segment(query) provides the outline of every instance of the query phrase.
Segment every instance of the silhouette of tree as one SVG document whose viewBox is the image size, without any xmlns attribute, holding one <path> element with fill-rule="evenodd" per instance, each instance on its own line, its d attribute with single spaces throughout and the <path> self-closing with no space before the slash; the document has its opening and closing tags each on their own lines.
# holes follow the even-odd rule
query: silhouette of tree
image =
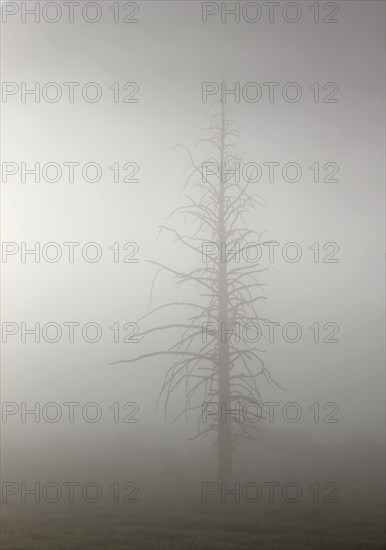
<svg viewBox="0 0 386 550">
<path fill-rule="evenodd" d="M 258 406 L 263 418 L 265 413 L 257 380 L 260 375 L 269 383 L 277 384 L 272 378 L 260 355 L 262 350 L 245 342 L 245 338 L 230 337 L 228 331 L 247 324 L 257 326 L 265 319 L 258 316 L 255 305 L 265 298 L 263 285 L 257 276 L 268 269 L 245 259 L 251 242 L 261 244 L 261 234 L 248 228 L 245 216 L 255 211 L 263 202 L 259 195 L 248 193 L 249 183 L 238 181 L 244 155 L 237 155 L 236 148 L 239 134 L 232 117 L 233 110 L 221 99 L 219 111 L 211 117 L 210 127 L 205 129 L 208 136 L 195 143 L 206 143 L 214 153 L 198 164 L 189 150 L 183 146 L 190 159 L 189 174 L 184 189 L 188 204 L 173 211 L 171 216 L 182 212 L 194 228 L 189 236 L 167 226 L 161 226 L 161 231 L 168 231 L 180 242 L 200 256 L 202 266 L 186 272 L 152 261 L 158 268 L 152 288 L 159 273 L 165 271 L 175 276 L 177 287 L 192 282 L 201 290 L 200 303 L 188 302 L 169 302 L 153 309 L 137 322 L 142 322 L 145 318 L 163 310 L 179 307 L 193 311 L 185 323 L 173 323 L 155 327 L 140 332 L 140 339 L 159 331 L 181 329 L 179 340 L 167 350 L 144 354 L 131 359 L 116 361 L 112 364 L 133 362 L 165 355 L 176 358 L 165 376 L 157 404 L 163 399 L 166 416 L 171 395 L 185 385 L 186 405 L 174 421 L 189 412 L 203 410 L 216 411 L 207 423 L 203 414 L 199 415 L 197 437 L 214 431 L 217 435 L 218 480 L 231 480 L 232 468 L 232 447 L 241 438 L 256 438 L 257 423 L 249 422 L 238 412 L 251 403 Z"/>
</svg>

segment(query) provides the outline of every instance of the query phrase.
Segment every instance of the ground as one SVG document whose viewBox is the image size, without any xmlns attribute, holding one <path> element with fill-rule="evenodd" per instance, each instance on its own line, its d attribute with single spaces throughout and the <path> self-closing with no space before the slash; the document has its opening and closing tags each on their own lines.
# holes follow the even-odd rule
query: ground
<svg viewBox="0 0 386 550">
<path fill-rule="evenodd" d="M 147 506 L 132 504 L 107 506 L 101 503 L 78 506 L 74 504 L 9 504 L 3 507 L 2 541 L 1 550 L 199 550 L 257 550 L 308 550 L 372 550 L 385 548 L 383 509 L 375 506 L 342 507 L 338 505 L 312 505 L 308 507 L 293 505 L 267 507 L 263 509 L 256 505 L 179 505 L 161 502 Z"/>
</svg>

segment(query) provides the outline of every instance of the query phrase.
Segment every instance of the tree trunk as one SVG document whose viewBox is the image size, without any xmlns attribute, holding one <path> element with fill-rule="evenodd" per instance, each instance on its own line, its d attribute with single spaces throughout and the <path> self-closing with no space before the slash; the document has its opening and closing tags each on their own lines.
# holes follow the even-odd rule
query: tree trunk
<svg viewBox="0 0 386 550">
<path fill-rule="evenodd" d="M 225 182 L 222 181 L 222 169 L 224 161 L 225 120 L 224 111 L 224 105 L 222 102 L 222 125 L 220 159 L 220 193 L 219 208 L 218 239 L 220 255 L 218 272 L 219 290 L 218 300 L 219 306 L 219 325 L 220 329 L 219 342 L 218 370 L 219 386 L 218 448 L 218 480 L 220 483 L 230 481 L 232 476 L 232 455 L 231 414 L 226 414 L 230 409 L 230 371 L 228 335 L 226 334 L 223 342 L 221 336 L 221 326 L 228 328 L 228 289 L 226 257 L 222 259 L 221 252 L 222 243 L 226 243 L 225 220 Z"/>
</svg>

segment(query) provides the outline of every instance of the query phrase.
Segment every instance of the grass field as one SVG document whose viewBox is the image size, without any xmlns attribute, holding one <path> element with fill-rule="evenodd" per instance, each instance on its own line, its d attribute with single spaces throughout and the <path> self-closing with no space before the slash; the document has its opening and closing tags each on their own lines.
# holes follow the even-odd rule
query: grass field
<svg viewBox="0 0 386 550">
<path fill-rule="evenodd" d="M 380 550 L 385 548 L 383 509 L 376 507 L 343 508 L 339 505 L 315 505 L 307 507 L 294 505 L 261 509 L 251 505 L 201 505 L 196 507 L 183 504 L 160 503 L 145 507 L 137 504 L 106 506 L 100 503 L 79 506 L 74 504 L 59 505 L 45 504 L 39 505 L 11 504 L 3 507 L 2 541 L 1 550 L 194 550 L 202 549 L 209 550 L 296 550 L 318 549 L 341 550 Z"/>
</svg>

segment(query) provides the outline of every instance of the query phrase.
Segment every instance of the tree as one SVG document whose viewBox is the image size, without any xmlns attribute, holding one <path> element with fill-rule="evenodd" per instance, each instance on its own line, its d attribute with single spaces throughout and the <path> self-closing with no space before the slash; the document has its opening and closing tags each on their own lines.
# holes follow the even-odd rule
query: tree
<svg viewBox="0 0 386 550">
<path fill-rule="evenodd" d="M 239 174 L 244 155 L 237 156 L 236 147 L 239 134 L 232 117 L 232 109 L 221 99 L 219 112 L 212 116 L 206 137 L 196 142 L 206 144 L 215 152 L 198 165 L 189 150 L 181 145 L 190 157 L 189 175 L 184 188 L 188 204 L 173 211 L 171 216 L 181 212 L 193 223 L 194 231 L 188 235 L 167 226 L 160 228 L 173 234 L 175 239 L 199 255 L 204 265 L 186 273 L 157 262 L 152 261 L 158 268 L 152 287 L 159 273 L 165 270 L 174 276 L 179 286 L 192 282 L 202 291 L 197 302 L 170 302 L 152 309 L 139 322 L 161 310 L 178 307 L 191 309 L 192 313 L 187 322 L 162 325 L 140 332 L 141 339 L 158 331 L 179 329 L 181 333 L 176 343 L 168 349 L 141 355 L 131 359 L 116 361 L 112 364 L 133 362 L 164 355 L 172 356 L 175 360 L 166 375 L 158 401 L 164 399 L 164 411 L 166 416 L 171 395 L 185 383 L 187 403 L 175 420 L 189 412 L 208 409 L 216 412 L 207 424 L 203 414 L 199 416 L 197 437 L 215 431 L 217 436 L 218 480 L 223 481 L 231 480 L 233 444 L 240 438 L 254 438 L 257 426 L 236 413 L 251 403 L 256 404 L 264 416 L 264 410 L 257 378 L 262 375 L 268 383 L 275 383 L 261 357 L 262 350 L 250 345 L 250 339 L 237 336 L 237 331 L 244 333 L 246 324 L 258 331 L 259 321 L 266 320 L 258 316 L 255 305 L 265 298 L 263 285 L 257 276 L 268 269 L 248 260 L 251 242 L 247 240 L 257 235 L 258 246 L 262 244 L 260 234 L 248 228 L 245 216 L 253 212 L 262 201 L 260 195 L 248 193 L 249 181 L 240 182 Z M 229 336 L 229 330 L 237 330 L 234 339 Z M 256 247 L 256 238 L 251 246 Z"/>
</svg>

